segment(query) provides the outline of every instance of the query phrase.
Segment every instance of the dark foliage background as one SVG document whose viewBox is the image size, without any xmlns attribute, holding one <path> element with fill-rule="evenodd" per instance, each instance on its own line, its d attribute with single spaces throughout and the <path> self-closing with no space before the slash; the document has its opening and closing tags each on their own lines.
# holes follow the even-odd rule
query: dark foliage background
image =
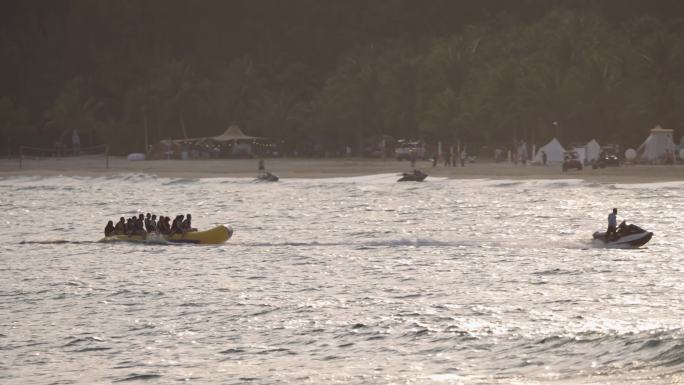
<svg viewBox="0 0 684 385">
<path fill-rule="evenodd" d="M 315 142 L 327 148 L 359 144 L 363 138 L 378 134 L 493 145 L 524 139 L 538 144 L 557 134 L 565 141 L 586 141 L 592 138 L 632 146 L 638 144 L 656 123 L 679 131 L 684 119 L 684 2 L 673 0 L 474 0 L 220 0 L 185 1 L 181 0 L 0 0 L 0 152 L 24 144 L 51 146 L 77 127 L 82 134 L 82 145 L 109 143 L 117 153 L 143 150 L 145 126 L 150 144 L 158 139 L 216 135 L 235 121 L 250 134 L 285 139 L 289 149 Z"/>
</svg>

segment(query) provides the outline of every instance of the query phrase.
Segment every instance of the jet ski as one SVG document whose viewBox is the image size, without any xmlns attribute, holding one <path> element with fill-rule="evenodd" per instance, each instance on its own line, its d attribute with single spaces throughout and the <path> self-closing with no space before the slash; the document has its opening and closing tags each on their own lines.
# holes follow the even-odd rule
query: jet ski
<svg viewBox="0 0 684 385">
<path fill-rule="evenodd" d="M 266 172 L 262 174 L 258 176 L 257 175 L 256 181 L 262 181 L 273 182 L 277 182 L 279 179 L 279 177 L 269 172 Z"/>
<path fill-rule="evenodd" d="M 417 169 L 410 173 L 402 173 L 402 177 L 397 181 L 399 182 L 412 181 L 418 182 L 422 182 L 428 175 Z"/>
<path fill-rule="evenodd" d="M 647 243 L 651 240 L 653 233 L 645 230 L 633 224 L 626 225 L 623 221 L 618 228 L 615 236 L 611 236 L 608 240 L 606 236 L 606 232 L 601 232 L 597 231 L 593 235 L 594 240 L 600 241 L 606 246 L 616 246 L 639 247 Z"/>
</svg>

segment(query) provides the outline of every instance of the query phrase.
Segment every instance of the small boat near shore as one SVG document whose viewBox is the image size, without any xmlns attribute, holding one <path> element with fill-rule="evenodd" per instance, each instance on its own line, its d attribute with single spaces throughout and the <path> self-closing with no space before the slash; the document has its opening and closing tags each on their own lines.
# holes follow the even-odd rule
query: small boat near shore
<svg viewBox="0 0 684 385">
<path fill-rule="evenodd" d="M 232 227 L 227 225 L 220 225 L 211 229 L 203 231 L 193 231 L 182 234 L 162 235 L 154 233 L 144 235 L 115 235 L 104 238 L 104 241 L 148 242 L 162 242 L 177 243 L 200 244 L 219 244 L 224 243 L 232 237 L 233 233 Z"/>
</svg>

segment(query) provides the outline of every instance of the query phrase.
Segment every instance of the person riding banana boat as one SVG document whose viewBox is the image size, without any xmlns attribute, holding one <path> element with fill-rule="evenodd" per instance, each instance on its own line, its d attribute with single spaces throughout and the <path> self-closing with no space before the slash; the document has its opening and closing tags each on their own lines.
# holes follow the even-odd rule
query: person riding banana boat
<svg viewBox="0 0 684 385">
<path fill-rule="evenodd" d="M 158 221 L 156 215 L 152 215 L 148 212 L 147 215 L 140 214 L 136 217 L 134 216 L 127 219 L 121 217 L 115 226 L 112 220 L 108 221 L 104 231 L 106 237 L 122 235 L 134 236 L 135 235 L 144 237 L 153 233 L 164 235 L 183 234 L 190 232 L 195 232 L 198 230 L 192 227 L 192 218 L 191 214 L 187 214 L 184 219 L 184 215 L 178 215 L 174 220 L 172 225 L 169 225 L 170 218 L 166 216 L 159 216 Z"/>
</svg>

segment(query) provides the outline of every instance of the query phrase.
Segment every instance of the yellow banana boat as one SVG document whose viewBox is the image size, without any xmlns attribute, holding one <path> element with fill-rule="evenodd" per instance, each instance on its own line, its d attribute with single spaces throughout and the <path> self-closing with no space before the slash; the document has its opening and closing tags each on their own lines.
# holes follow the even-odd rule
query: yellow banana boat
<svg viewBox="0 0 684 385">
<path fill-rule="evenodd" d="M 208 230 L 188 232 L 184 234 L 160 235 L 152 233 L 145 236 L 141 235 L 115 235 L 105 238 L 106 241 L 128 241 L 139 242 L 148 241 L 152 242 L 157 241 L 164 241 L 172 243 L 208 244 L 220 244 L 225 242 L 232 237 L 233 231 L 231 226 L 221 225 Z"/>
</svg>

